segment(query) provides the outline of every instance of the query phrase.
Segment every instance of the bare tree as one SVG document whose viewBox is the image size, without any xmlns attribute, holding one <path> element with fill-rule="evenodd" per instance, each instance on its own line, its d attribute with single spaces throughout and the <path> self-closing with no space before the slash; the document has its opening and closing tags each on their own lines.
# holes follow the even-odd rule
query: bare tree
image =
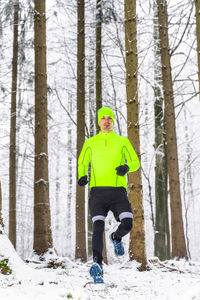
<svg viewBox="0 0 200 300">
<path fill-rule="evenodd" d="M 85 15 L 85 5 L 84 0 L 77 0 L 78 27 L 77 38 L 78 46 L 77 44 L 78 49 L 77 58 L 77 166 L 78 164 L 78 158 L 80 154 L 85 138 L 85 19 L 84 21 Z M 86 241 L 85 218 L 85 189 L 80 187 L 77 183 L 76 188 L 76 245 L 75 258 L 83 260 L 81 261 L 86 261 L 87 257 L 86 248 Z"/>
<path fill-rule="evenodd" d="M 167 159 L 166 146 L 166 142 L 164 124 L 164 101 L 162 93 L 162 86 L 161 63 L 159 37 L 158 22 L 157 7 L 154 1 L 154 55 L 155 59 L 154 70 L 154 92 L 155 100 L 154 104 L 155 124 L 155 195 L 156 199 L 155 216 L 155 237 L 154 241 L 155 249 L 155 255 L 159 257 L 161 260 L 170 259 L 170 233 L 169 229 L 168 206 L 168 193 L 167 189 L 168 185 Z"/>
<path fill-rule="evenodd" d="M 67 203 L 67 218 L 66 222 L 67 234 L 67 249 L 70 249 L 71 245 L 72 236 L 71 231 L 72 233 L 71 223 L 72 219 L 71 212 L 72 203 L 73 185 L 72 187 L 73 181 L 73 159 L 72 154 L 73 148 L 72 144 L 73 136 L 73 130 L 72 130 L 70 122 L 69 121 L 68 132 L 68 143 L 67 148 L 68 146 L 68 171 L 69 169 L 68 178 L 68 184 Z M 69 94 L 69 99 L 68 108 L 71 115 L 72 113 L 72 96 L 73 95 Z"/>
<path fill-rule="evenodd" d="M 88 74 L 89 74 L 88 78 L 89 82 L 88 84 L 89 88 L 88 92 L 89 120 L 89 128 L 90 134 L 89 132 L 90 137 L 94 136 L 96 131 L 96 118 L 95 95 L 94 91 L 95 87 L 95 61 L 93 51 L 93 45 L 94 41 L 93 40 L 93 36 L 91 36 L 89 41 L 90 51 L 89 59 L 88 64 Z M 93 226 L 92 221 L 89 210 L 89 204 L 88 206 L 88 219 L 87 217 L 88 223 L 87 221 L 88 227 L 88 239 L 87 237 L 88 243 L 88 256 L 92 256 L 92 233 L 93 229 L 92 228 Z M 89 173 L 88 171 L 89 177 L 90 181 L 90 177 L 91 171 L 89 166 Z M 90 192 L 90 188 L 88 184 L 88 196 Z"/>
<path fill-rule="evenodd" d="M 171 212 L 171 222 L 172 244 L 172 257 L 187 257 L 182 215 L 182 207 L 180 189 L 178 158 L 177 145 L 176 128 L 175 121 L 174 100 L 172 79 L 170 57 L 169 51 L 168 28 L 168 22 L 167 5 L 166 0 L 157 0 L 159 27 L 160 49 L 161 53 L 162 73 L 162 78 L 164 94 L 165 118 L 166 139 L 167 145 L 167 154 L 169 177 L 170 198 Z"/>
<path fill-rule="evenodd" d="M 194 3 L 195 1 L 196 15 L 196 31 L 197 45 L 197 49 L 198 65 L 198 73 L 199 89 L 199 93 L 200 91 L 200 0 L 195 0 Z"/>
<path fill-rule="evenodd" d="M 140 159 L 140 150 L 139 127 L 139 121 L 138 116 L 139 112 L 138 93 L 138 77 L 137 79 L 138 71 L 137 44 L 136 25 L 136 1 L 130 0 L 125 0 L 125 39 L 126 61 L 126 82 L 127 104 L 127 119 L 128 137 L 133 145 L 134 143 L 134 148 Z M 129 174 L 129 195 L 133 210 L 134 221 L 134 225 L 132 230 L 130 234 L 130 247 L 129 251 L 131 260 L 136 260 L 141 263 L 140 270 L 146 270 L 146 256 L 145 243 L 144 220 L 144 213 L 142 197 L 142 189 L 141 168 L 137 172 Z"/>
<path fill-rule="evenodd" d="M 102 0 L 97 0 L 96 7 L 96 111 L 102 107 L 102 66 L 101 62 L 102 58 Z M 98 132 L 98 117 L 96 112 L 96 129 Z"/>
<path fill-rule="evenodd" d="M 35 0 L 34 19 L 34 29 L 35 37 L 34 35 L 35 58 L 35 156 L 34 179 L 34 250 L 37 254 L 42 255 L 50 248 L 52 248 L 52 242 L 51 223 L 50 214 L 49 191 L 48 166 L 48 139 L 47 116 L 47 79 L 46 56 L 46 19 L 45 0 Z"/>
<path fill-rule="evenodd" d="M 10 130 L 10 151 L 9 172 L 9 238 L 15 248 L 16 248 L 16 108 L 17 86 L 18 62 L 18 37 L 19 15 L 19 4 L 17 0 L 13 5 L 14 7 L 14 11 L 13 34 L 13 48 L 12 71 L 12 82 L 11 103 L 11 107 Z"/>
</svg>

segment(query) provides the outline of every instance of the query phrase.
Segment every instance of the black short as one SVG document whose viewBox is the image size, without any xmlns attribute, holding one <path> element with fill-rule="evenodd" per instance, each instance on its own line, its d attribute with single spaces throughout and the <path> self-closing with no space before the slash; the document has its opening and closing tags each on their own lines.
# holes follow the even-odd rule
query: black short
<svg viewBox="0 0 200 300">
<path fill-rule="evenodd" d="M 108 213 L 108 211 L 112 211 L 116 220 L 119 221 L 124 218 L 128 217 L 132 218 L 132 208 L 127 196 L 127 192 L 125 188 L 121 187 L 95 187 L 91 189 L 89 202 L 90 212 L 93 222 L 96 220 L 101 219 L 99 220 L 104 220 Z"/>
</svg>

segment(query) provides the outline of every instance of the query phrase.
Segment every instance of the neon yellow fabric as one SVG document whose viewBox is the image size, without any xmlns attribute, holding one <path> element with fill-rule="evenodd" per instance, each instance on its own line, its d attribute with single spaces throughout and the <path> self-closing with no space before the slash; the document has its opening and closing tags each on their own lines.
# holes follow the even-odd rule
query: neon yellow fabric
<svg viewBox="0 0 200 300">
<path fill-rule="evenodd" d="M 91 164 L 91 171 L 90 188 L 98 186 L 102 186 L 121 187 L 127 188 L 126 176 L 120 176 L 116 174 L 115 168 L 121 165 L 127 164 L 129 167 L 129 172 L 135 171 L 139 168 L 140 164 L 139 160 L 136 153 L 133 148 L 128 138 L 115 134 L 114 131 L 108 133 L 104 133 L 100 131 L 97 135 L 86 140 L 84 144 L 78 160 L 78 178 L 87 175 L 89 163 Z"/>
<path fill-rule="evenodd" d="M 102 108 L 98 110 L 98 124 L 100 124 L 100 121 L 103 117 L 108 116 L 113 120 L 113 126 L 115 123 L 115 119 L 113 110 L 109 107 L 102 107 Z"/>
</svg>

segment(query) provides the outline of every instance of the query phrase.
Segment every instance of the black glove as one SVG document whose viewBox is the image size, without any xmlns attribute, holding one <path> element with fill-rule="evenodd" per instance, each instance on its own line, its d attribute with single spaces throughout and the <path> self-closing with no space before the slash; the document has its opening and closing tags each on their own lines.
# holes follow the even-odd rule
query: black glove
<svg viewBox="0 0 200 300">
<path fill-rule="evenodd" d="M 124 176 L 129 170 L 129 169 L 128 165 L 124 164 L 126 165 L 122 165 L 116 168 L 117 172 L 115 173 L 120 176 Z"/>
<path fill-rule="evenodd" d="M 88 183 L 87 176 L 87 175 L 83 176 L 78 180 L 78 182 L 79 186 L 83 186 L 87 184 Z"/>
</svg>

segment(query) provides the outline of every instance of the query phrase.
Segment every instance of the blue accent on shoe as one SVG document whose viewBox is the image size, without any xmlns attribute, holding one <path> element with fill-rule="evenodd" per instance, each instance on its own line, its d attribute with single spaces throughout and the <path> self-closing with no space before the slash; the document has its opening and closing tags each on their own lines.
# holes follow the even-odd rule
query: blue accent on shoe
<svg viewBox="0 0 200 300">
<path fill-rule="evenodd" d="M 114 246 L 115 255 L 118 256 L 123 256 L 125 252 L 124 249 L 122 242 L 119 242 L 113 238 L 113 233 L 112 235 L 111 233 L 110 238 Z"/>
<path fill-rule="evenodd" d="M 92 278 L 93 276 L 94 283 L 104 283 L 103 278 L 103 269 L 102 265 L 97 264 L 99 263 L 95 263 L 91 266 L 90 270 L 90 274 Z"/>
</svg>

